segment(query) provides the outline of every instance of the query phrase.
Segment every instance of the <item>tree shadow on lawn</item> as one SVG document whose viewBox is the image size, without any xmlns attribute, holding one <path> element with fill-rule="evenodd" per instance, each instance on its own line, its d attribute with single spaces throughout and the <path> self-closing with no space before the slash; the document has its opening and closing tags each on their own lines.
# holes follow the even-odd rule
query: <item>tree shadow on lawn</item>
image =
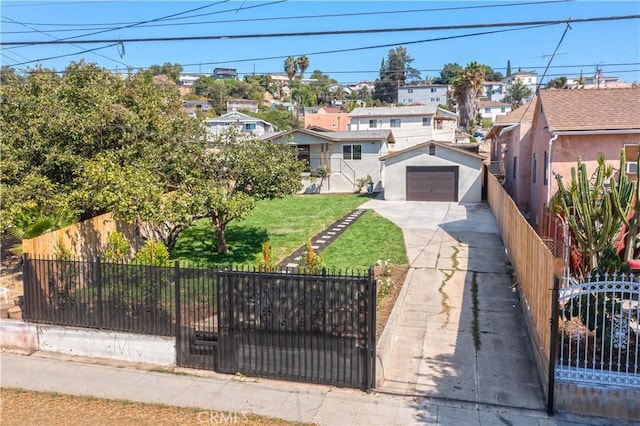
<svg viewBox="0 0 640 426">
<path fill-rule="evenodd" d="M 217 248 L 215 232 L 213 227 L 190 227 L 181 233 L 177 244 L 172 253 L 172 259 L 183 261 L 199 265 L 253 264 L 257 265 L 257 255 L 262 252 L 262 244 L 268 240 L 268 234 L 266 230 L 261 228 L 236 226 L 227 228 L 225 235 L 229 252 L 225 254 L 217 253 Z"/>
</svg>

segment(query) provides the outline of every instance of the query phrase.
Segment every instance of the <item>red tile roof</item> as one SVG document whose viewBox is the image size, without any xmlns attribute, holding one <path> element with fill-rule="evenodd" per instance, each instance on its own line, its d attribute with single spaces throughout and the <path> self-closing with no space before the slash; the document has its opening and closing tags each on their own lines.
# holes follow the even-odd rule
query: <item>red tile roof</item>
<svg viewBox="0 0 640 426">
<path fill-rule="evenodd" d="M 546 117 L 550 131 L 587 130 L 601 130 L 640 129 L 640 88 L 585 90 L 572 90 L 552 89 L 540 91 L 540 98 L 542 110 Z"/>
</svg>

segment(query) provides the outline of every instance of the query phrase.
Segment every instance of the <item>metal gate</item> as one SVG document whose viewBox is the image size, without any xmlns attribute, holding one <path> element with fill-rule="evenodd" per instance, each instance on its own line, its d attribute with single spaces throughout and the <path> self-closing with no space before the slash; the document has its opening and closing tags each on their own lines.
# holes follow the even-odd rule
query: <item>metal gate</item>
<svg viewBox="0 0 640 426">
<path fill-rule="evenodd" d="M 180 269 L 180 277 L 177 281 L 177 307 L 180 312 L 177 316 L 182 326 L 177 327 L 178 366 L 214 370 L 222 373 L 247 375 L 361 388 L 369 391 L 375 384 L 375 283 L 372 269 L 365 275 L 354 276 L 332 275 L 309 275 L 283 272 L 269 273 L 227 270 L 200 270 Z"/>
</svg>

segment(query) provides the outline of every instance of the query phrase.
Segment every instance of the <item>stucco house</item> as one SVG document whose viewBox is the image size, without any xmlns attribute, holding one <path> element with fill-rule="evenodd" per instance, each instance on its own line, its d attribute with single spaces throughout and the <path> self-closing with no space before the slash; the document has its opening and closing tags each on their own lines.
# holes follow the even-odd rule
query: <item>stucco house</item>
<svg viewBox="0 0 640 426">
<path fill-rule="evenodd" d="M 505 85 L 505 95 L 512 85 L 518 81 L 519 81 L 530 90 L 532 94 L 530 98 L 525 99 L 525 102 L 529 102 L 533 97 L 536 93 L 537 89 L 537 73 L 535 72 L 519 71 L 504 78 L 502 81 Z"/>
<path fill-rule="evenodd" d="M 320 128 L 332 131 L 346 131 L 350 123 L 350 117 L 349 113 L 343 112 L 341 108 L 329 107 L 318 108 L 318 111 L 314 113 L 304 113 L 304 128 Z"/>
<path fill-rule="evenodd" d="M 531 158 L 531 127 L 534 110 L 532 103 L 498 117 L 486 134 L 486 138 L 491 144 L 491 172 L 501 178 L 505 188 L 521 211 L 526 213 L 529 209 L 529 205 L 531 166 L 529 159 Z"/>
<path fill-rule="evenodd" d="M 390 130 L 373 130 L 330 132 L 305 129 L 295 129 L 290 131 L 262 137 L 265 139 L 294 146 L 298 149 L 300 159 L 307 162 L 309 172 L 321 166 L 328 168 L 330 173 L 320 189 L 321 192 L 353 192 L 359 179 L 371 176 L 377 191 L 382 187 L 383 170 L 379 158 L 388 153 L 389 146 L 394 144 L 394 136 Z M 305 177 L 303 192 L 316 192 L 319 182 Z"/>
<path fill-rule="evenodd" d="M 408 85 L 402 86 L 397 89 L 397 96 L 398 102 L 407 105 L 417 103 L 424 105 L 430 105 L 437 106 L 441 104 L 446 106 L 448 99 L 448 86 L 443 84 L 428 84 L 424 85 Z"/>
<path fill-rule="evenodd" d="M 217 117 L 204 119 L 207 132 L 211 135 L 217 135 L 223 130 L 231 126 L 235 126 L 240 132 L 251 133 L 257 136 L 260 136 L 266 133 L 275 132 L 278 130 L 276 126 L 261 119 L 254 117 L 235 111 Z"/>
<path fill-rule="evenodd" d="M 506 84 L 502 82 L 490 81 L 485 81 L 481 83 L 482 87 L 482 92 L 479 97 L 485 99 L 492 101 L 498 102 L 502 102 L 504 98 L 506 89 L 505 88 Z"/>
<path fill-rule="evenodd" d="M 399 151 L 429 140 L 434 140 L 444 142 L 456 142 L 457 114 L 433 105 L 418 105 L 414 106 L 400 106 L 357 108 L 350 113 L 351 120 L 349 131 L 374 130 L 392 130 L 395 142 L 389 149 L 393 151 Z"/>
<path fill-rule="evenodd" d="M 255 100 L 241 99 L 228 99 L 226 102 L 226 109 L 228 112 L 245 110 L 251 112 L 258 112 L 259 106 L 259 102 Z"/>
<path fill-rule="evenodd" d="M 570 180 L 571 168 L 576 166 L 580 156 L 590 172 L 595 170 L 598 156 L 604 155 L 608 163 L 615 168 L 619 166 L 620 150 L 636 146 L 640 141 L 640 88 L 624 88 L 617 89 L 583 90 L 561 90 L 553 89 L 541 91 L 535 103 L 531 131 L 531 154 L 528 160 L 531 166 L 529 207 L 531 221 L 540 233 L 544 228 L 543 219 L 544 213 L 557 189 L 556 173 Z"/>
<path fill-rule="evenodd" d="M 492 123 L 495 122 L 497 117 L 506 114 L 511 111 L 512 107 L 511 104 L 499 102 L 488 100 L 479 101 L 478 106 L 478 113 L 482 119 L 490 119 Z"/>
<path fill-rule="evenodd" d="M 436 141 L 428 141 L 381 157 L 380 161 L 384 163 L 384 199 L 389 200 L 428 201 L 449 201 L 465 203 L 475 203 L 481 201 L 482 173 L 483 156 Z"/>
</svg>

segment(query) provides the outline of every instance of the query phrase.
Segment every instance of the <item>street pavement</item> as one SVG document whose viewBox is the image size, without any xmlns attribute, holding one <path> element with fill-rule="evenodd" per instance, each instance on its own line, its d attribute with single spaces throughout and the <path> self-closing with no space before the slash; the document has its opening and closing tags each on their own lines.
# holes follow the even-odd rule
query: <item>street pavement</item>
<svg viewBox="0 0 640 426">
<path fill-rule="evenodd" d="M 163 372 L 137 365 L 65 357 L 48 353 L 23 354 L 5 351 L 0 354 L 2 387 L 6 387 L 199 408 L 201 412 L 192 424 L 215 424 L 220 419 L 229 419 L 228 414 L 249 412 L 288 420 L 325 425 L 585 425 L 626 424 L 620 421 L 563 414 L 547 415 L 516 294 L 512 289 L 511 272 L 493 215 L 485 204 L 459 205 L 455 203 L 399 202 L 371 200 L 362 207 L 373 209 L 402 228 L 411 268 L 405 282 L 407 298 L 400 315 L 392 352 L 392 361 L 385 372 L 385 382 L 371 393 L 335 387 L 233 376 L 179 368 Z"/>
</svg>

